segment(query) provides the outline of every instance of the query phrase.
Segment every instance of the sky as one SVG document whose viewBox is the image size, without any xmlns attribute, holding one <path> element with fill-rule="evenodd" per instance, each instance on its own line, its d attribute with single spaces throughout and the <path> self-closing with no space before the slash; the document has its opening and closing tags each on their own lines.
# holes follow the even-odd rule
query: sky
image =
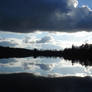
<svg viewBox="0 0 92 92">
<path fill-rule="evenodd" d="M 90 0 L 78 0 L 79 4 L 79 8 L 80 7 L 83 5 L 89 6 L 92 10 L 92 1 Z"/>
<path fill-rule="evenodd" d="M 1 1 L 0 2 L 0 45 L 3 46 L 16 47 L 32 49 L 34 48 L 43 49 L 63 49 L 69 47 L 71 47 L 73 44 L 78 46 L 85 43 L 91 43 L 92 41 L 92 4 L 91 6 L 92 1 L 90 0 L 38 0 L 3 0 Z"/>
<path fill-rule="evenodd" d="M 82 44 L 88 43 L 92 44 L 92 4 L 91 6 L 92 0 L 1 0 L 0 3 L 0 46 L 19 48 L 34 49 L 34 48 L 41 49 L 47 49 L 51 50 L 55 49 L 57 50 L 61 50 L 65 48 L 70 48 L 72 45 L 79 46 Z M 41 60 L 37 59 L 34 59 L 30 60 L 30 58 L 26 60 L 27 59 L 18 59 L 14 58 L 16 59 L 8 59 L 10 60 L 5 59 L 1 59 L 0 62 L 1 60 L 0 66 L 1 72 L 12 72 L 19 71 L 20 69 L 21 72 L 25 70 L 26 72 L 30 72 L 30 71 L 38 74 L 40 72 L 43 76 L 46 72 L 46 74 L 55 74 L 55 76 L 63 76 L 59 74 L 67 75 L 68 71 L 70 74 L 68 75 L 80 75 L 78 76 L 92 75 L 92 67 L 86 69 L 85 67 L 79 64 L 76 66 L 77 65 L 72 66 L 72 63 L 63 61 L 57 59 L 57 61 L 51 60 L 42 59 L 40 63 L 39 61 Z M 49 65 L 48 62 L 51 61 Z M 45 62 L 42 61 L 47 61 Z M 48 75 L 51 76 L 53 75 Z"/>
</svg>

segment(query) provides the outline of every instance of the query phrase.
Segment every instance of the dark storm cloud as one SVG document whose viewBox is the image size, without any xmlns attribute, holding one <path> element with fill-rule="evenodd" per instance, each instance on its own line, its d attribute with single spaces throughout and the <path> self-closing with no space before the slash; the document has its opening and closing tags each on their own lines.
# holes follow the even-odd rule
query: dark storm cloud
<svg viewBox="0 0 92 92">
<path fill-rule="evenodd" d="M 77 7 L 78 3 L 78 1 L 76 0 L 4 0 L 0 1 L 0 30 L 6 31 L 19 32 L 32 32 L 37 30 L 46 31 L 65 31 L 69 32 L 76 31 L 84 29 L 87 30 L 91 30 L 92 28 L 91 26 L 92 22 L 92 21 L 89 20 L 92 20 L 92 11 L 86 6 L 79 8 Z"/>
</svg>

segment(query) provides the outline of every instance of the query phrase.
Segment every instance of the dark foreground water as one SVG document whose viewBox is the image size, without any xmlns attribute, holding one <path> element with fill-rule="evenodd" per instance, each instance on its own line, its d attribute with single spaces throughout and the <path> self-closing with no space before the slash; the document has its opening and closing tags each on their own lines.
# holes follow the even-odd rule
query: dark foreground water
<svg viewBox="0 0 92 92">
<path fill-rule="evenodd" d="M 80 61 L 77 61 L 74 63 L 71 62 L 73 61 L 65 60 L 62 58 L 35 58 L 29 57 L 27 58 L 14 58 L 4 59 L 0 59 L 0 92 L 35 92 L 91 92 L 92 90 L 92 77 L 91 79 L 92 73 L 92 66 L 90 64 L 85 66 L 86 65 L 78 62 Z"/>
<path fill-rule="evenodd" d="M 18 74 L 12 74 L 0 75 L 0 92 L 92 92 L 92 78 L 88 77 L 63 77 L 58 78 L 42 77 L 38 77 L 31 75 L 33 74 L 20 73 Z"/>
</svg>

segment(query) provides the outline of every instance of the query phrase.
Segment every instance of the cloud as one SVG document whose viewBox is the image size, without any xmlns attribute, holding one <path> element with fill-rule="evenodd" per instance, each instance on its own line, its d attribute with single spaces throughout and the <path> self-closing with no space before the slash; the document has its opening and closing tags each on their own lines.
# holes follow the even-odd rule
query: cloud
<svg viewBox="0 0 92 92">
<path fill-rule="evenodd" d="M 23 43 L 29 48 L 33 48 L 42 49 L 61 49 L 61 46 L 58 46 L 56 43 L 56 41 L 53 36 L 49 35 L 46 35 L 42 37 L 38 38 L 38 37 L 34 35 L 32 36 L 28 36 L 23 39 Z M 40 36 L 41 36 L 41 35 L 40 34 Z"/>
<path fill-rule="evenodd" d="M 0 42 L 0 46 L 4 46 L 7 47 L 7 46 L 11 47 L 15 47 L 16 45 L 17 44 L 6 41 L 2 41 L 4 42 Z"/>
<path fill-rule="evenodd" d="M 7 59 L 0 59 L 0 64 L 5 64 L 13 62 L 17 62 L 16 61 L 14 58 L 11 58 Z"/>
<path fill-rule="evenodd" d="M 3 72 L 1 73 L 6 73 L 13 72 L 11 73 L 18 72 L 30 72 L 34 74 L 36 72 L 40 73 L 41 76 L 57 77 L 64 76 L 82 76 L 80 77 L 88 76 L 92 76 L 92 67 L 88 67 L 86 70 L 86 67 L 79 64 L 74 64 L 72 65 L 71 61 L 67 61 L 67 63 L 64 59 L 56 58 L 58 59 L 50 58 L 37 58 L 35 59 L 31 57 L 27 58 L 15 58 L 11 59 L 13 58 L 7 59 L 0 59 L 0 73 Z"/>
<path fill-rule="evenodd" d="M 33 35 L 31 36 L 25 35 L 24 38 L 14 38 L 16 37 L 12 38 L 8 38 L 6 34 L 6 38 L 1 37 L 0 40 L 0 46 L 8 47 L 21 48 L 34 49 L 34 48 L 41 49 L 56 49 L 56 48 L 60 49 L 61 47 L 53 43 L 55 43 L 56 42 L 54 38 L 52 37 L 54 36 L 44 36 L 40 38 L 36 37 L 38 36 Z"/>
<path fill-rule="evenodd" d="M 49 36 L 43 36 L 42 38 L 38 38 L 35 36 L 30 36 L 32 37 L 29 36 L 25 37 L 23 41 L 25 43 L 40 43 L 38 44 L 43 43 L 48 43 L 54 40 L 53 36 L 47 35 Z"/>
<path fill-rule="evenodd" d="M 13 40 L 9 39 L 11 40 L 7 39 L 2 39 L 1 37 L 0 42 L 0 46 L 3 46 L 7 47 L 7 46 L 11 47 L 15 47 L 19 44 L 15 41 L 17 40 Z"/>
<path fill-rule="evenodd" d="M 20 47 L 21 43 L 22 45 L 22 40 L 15 38 L 1 38 L 0 41 L 0 46 L 9 47 Z"/>
<path fill-rule="evenodd" d="M 44 36 L 44 37 L 37 41 L 35 42 L 40 43 L 47 43 L 51 41 L 52 39 L 53 41 L 53 37 L 51 36 Z"/>
<path fill-rule="evenodd" d="M 40 32 L 40 35 L 39 33 L 35 33 L 21 34 L 21 35 L 14 33 L 4 34 L 8 32 L 2 32 L 4 33 L 0 34 L 0 46 L 6 46 L 20 48 L 35 49 L 33 48 L 42 49 L 58 49 L 58 50 L 71 47 L 72 45 L 73 44 L 77 46 L 78 46 L 86 42 L 90 43 L 92 42 L 91 38 L 92 32 L 84 32 L 68 33 L 63 33 L 57 32 L 53 33 L 45 32 L 47 33 L 43 32 Z"/>
<path fill-rule="evenodd" d="M 28 43 L 35 43 L 37 41 L 35 40 L 39 40 L 35 37 L 37 36 L 30 36 L 32 37 L 28 36 L 24 38 L 23 41 L 23 42 L 27 44 Z"/>
<path fill-rule="evenodd" d="M 38 0 L 40 1 L 34 0 L 15 0 L 14 1 L 10 0 L 7 1 L 5 0 L 1 1 L 0 2 L 0 30 L 6 31 L 19 32 L 31 32 L 39 30 L 42 31 L 52 31 L 69 32 L 74 32 L 83 30 L 90 31 L 92 30 L 92 10 L 87 6 L 78 7 L 78 0 Z"/>
<path fill-rule="evenodd" d="M 47 71 L 52 70 L 55 66 L 55 64 L 35 64 L 38 66 L 43 70 Z"/>
</svg>

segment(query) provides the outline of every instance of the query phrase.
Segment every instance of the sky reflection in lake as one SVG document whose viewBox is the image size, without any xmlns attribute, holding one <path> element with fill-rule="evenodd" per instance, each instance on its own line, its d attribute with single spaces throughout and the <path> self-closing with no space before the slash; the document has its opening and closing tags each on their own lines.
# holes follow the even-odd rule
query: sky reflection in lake
<svg viewBox="0 0 92 92">
<path fill-rule="evenodd" d="M 54 77 L 63 76 L 91 76 L 92 74 L 92 69 L 91 65 L 89 68 L 89 66 L 87 67 L 80 65 L 82 64 L 76 63 L 72 64 L 71 61 L 67 61 L 62 58 L 42 58 L 38 57 L 40 58 L 34 58 L 30 57 L 28 58 L 14 58 L 4 59 L 0 59 L 0 73 L 10 73 L 23 72 L 27 72 L 32 73 L 43 76 L 53 76 L 51 77 L 56 76 Z"/>
</svg>

